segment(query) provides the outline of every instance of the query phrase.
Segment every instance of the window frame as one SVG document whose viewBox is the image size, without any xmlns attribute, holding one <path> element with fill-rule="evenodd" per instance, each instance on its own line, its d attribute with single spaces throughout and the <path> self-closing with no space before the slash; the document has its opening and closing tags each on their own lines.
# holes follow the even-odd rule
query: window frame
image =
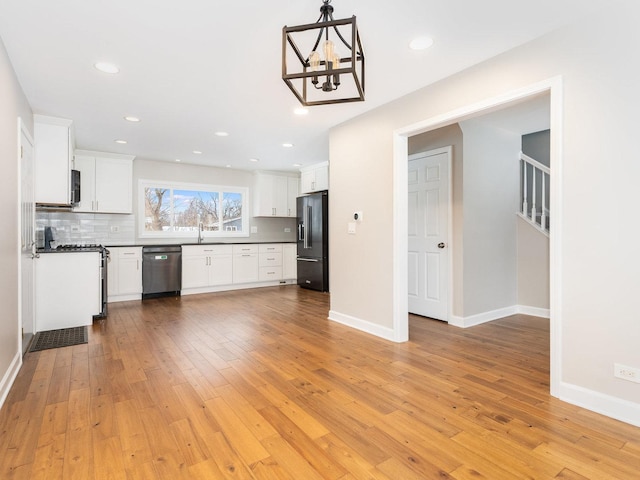
<svg viewBox="0 0 640 480">
<path fill-rule="evenodd" d="M 223 218 L 222 206 L 224 193 L 231 193 L 240 194 L 242 199 L 242 212 L 241 231 L 231 231 L 219 230 L 202 232 L 202 237 L 206 239 L 211 238 L 229 238 L 250 237 L 250 230 L 249 218 L 250 216 L 249 187 L 218 185 L 143 179 L 138 180 L 138 237 L 143 238 L 193 238 L 198 236 L 198 231 L 178 231 L 174 230 L 160 231 L 145 231 L 146 218 L 145 209 L 145 189 L 150 188 L 168 189 L 170 194 L 171 223 L 174 218 L 174 190 L 185 190 L 209 192 L 215 192 L 219 194 L 219 218 Z"/>
</svg>

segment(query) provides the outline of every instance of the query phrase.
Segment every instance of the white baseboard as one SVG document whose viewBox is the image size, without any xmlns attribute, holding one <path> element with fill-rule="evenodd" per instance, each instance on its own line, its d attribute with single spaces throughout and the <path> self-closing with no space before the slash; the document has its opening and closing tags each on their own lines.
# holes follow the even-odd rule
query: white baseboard
<svg viewBox="0 0 640 480">
<path fill-rule="evenodd" d="M 632 425 L 640 427 L 640 404 L 601 393 L 561 381 L 558 396 L 561 400 Z"/>
<path fill-rule="evenodd" d="M 545 318 L 550 318 L 550 309 L 546 308 L 533 307 L 529 306 L 519 305 L 517 307 L 519 314 L 523 314 L 533 316 Z"/>
<path fill-rule="evenodd" d="M 115 303 L 127 301 L 141 300 L 142 298 L 142 294 L 131 294 L 129 295 L 117 295 L 108 296 L 107 298 L 107 302 L 110 303 Z"/>
<path fill-rule="evenodd" d="M 466 328 L 478 325 L 503 318 L 511 315 L 522 314 L 546 318 L 550 318 L 550 310 L 534 307 L 519 305 L 515 305 L 506 307 L 465 317 L 451 315 L 448 324 L 462 328 Z"/>
<path fill-rule="evenodd" d="M 465 317 L 450 316 L 449 324 L 463 328 L 471 327 L 519 313 L 516 305 L 508 307 L 502 308 Z"/>
<path fill-rule="evenodd" d="M 0 407 L 1 409 L 15 380 L 22 364 L 22 356 L 20 352 L 17 352 L 12 361 L 9 367 L 5 373 L 0 383 Z"/>
<path fill-rule="evenodd" d="M 185 296 L 206 293 L 211 293 L 246 289 L 279 286 L 296 284 L 296 279 L 287 279 L 285 280 L 281 280 L 257 282 L 252 283 L 224 285 L 193 288 L 181 290 L 181 296 Z"/>
<path fill-rule="evenodd" d="M 390 341 L 397 342 L 392 328 L 381 326 L 377 324 L 348 315 L 331 310 L 330 309 L 328 318 L 330 320 L 344 325 L 382 338 Z"/>
</svg>

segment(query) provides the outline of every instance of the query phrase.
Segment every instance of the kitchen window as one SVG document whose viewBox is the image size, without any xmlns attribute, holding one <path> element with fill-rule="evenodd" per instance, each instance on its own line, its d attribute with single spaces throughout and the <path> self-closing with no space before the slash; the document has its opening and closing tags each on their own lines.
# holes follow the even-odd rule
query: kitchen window
<svg viewBox="0 0 640 480">
<path fill-rule="evenodd" d="M 222 237 L 249 236 L 248 225 L 248 189 L 243 187 L 234 187 L 140 180 L 139 185 L 139 212 L 144 212 L 139 217 L 139 229 L 141 237 L 193 237 L 200 229 L 204 237 Z"/>
</svg>

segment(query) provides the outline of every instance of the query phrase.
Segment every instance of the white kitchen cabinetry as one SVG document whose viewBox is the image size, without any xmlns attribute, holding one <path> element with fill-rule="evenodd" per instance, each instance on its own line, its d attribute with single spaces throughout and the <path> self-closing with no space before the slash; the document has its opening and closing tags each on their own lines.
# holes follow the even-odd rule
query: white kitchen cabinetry
<svg viewBox="0 0 640 480">
<path fill-rule="evenodd" d="M 282 244 L 260 244 L 258 249 L 259 251 L 259 281 L 281 280 L 283 272 L 282 261 Z"/>
<path fill-rule="evenodd" d="M 291 244 L 283 244 L 283 279 L 287 280 L 292 279 L 297 279 L 297 244 L 293 243 Z"/>
<path fill-rule="evenodd" d="M 108 302 L 114 302 L 130 300 L 141 299 L 142 291 L 142 247 L 109 247 L 109 257 L 107 277 L 108 293 L 107 298 Z"/>
<path fill-rule="evenodd" d="M 239 244 L 237 245 L 233 245 L 233 283 L 235 284 L 257 282 L 259 279 L 259 268 L 258 245 L 254 244 Z"/>
<path fill-rule="evenodd" d="M 186 295 L 288 284 L 296 283 L 296 244 L 272 243 L 274 244 L 244 244 L 182 245 L 182 295 Z"/>
<path fill-rule="evenodd" d="M 260 172 L 256 172 L 254 178 L 254 202 L 253 217 L 296 217 L 296 199 L 299 189 L 298 187 L 299 181 L 297 176 L 293 176 Z"/>
<path fill-rule="evenodd" d="M 77 150 L 75 157 L 75 168 L 81 172 L 81 201 L 73 210 L 77 212 L 113 213 L 132 213 L 132 166 L 133 156 L 98 152 L 81 151 Z"/>
<path fill-rule="evenodd" d="M 233 249 L 232 245 L 186 245 L 182 247 L 182 290 L 188 289 L 231 284 L 233 281 L 233 264 L 232 259 L 233 253 Z"/>
<path fill-rule="evenodd" d="M 99 252 L 73 252 L 65 253 L 57 252 L 55 253 L 41 253 L 35 262 L 35 292 L 36 332 L 83 326 L 92 324 L 94 315 L 101 314 L 101 258 Z"/>
<path fill-rule="evenodd" d="M 70 177 L 71 163 L 73 152 L 71 132 L 72 122 L 69 120 L 39 115 L 34 115 L 35 169 L 35 200 L 37 204 L 54 205 L 70 205 Z"/>
<path fill-rule="evenodd" d="M 300 193 L 309 193 L 326 190 L 329 190 L 329 166 L 328 162 L 324 162 L 301 169 L 301 184 Z"/>
</svg>

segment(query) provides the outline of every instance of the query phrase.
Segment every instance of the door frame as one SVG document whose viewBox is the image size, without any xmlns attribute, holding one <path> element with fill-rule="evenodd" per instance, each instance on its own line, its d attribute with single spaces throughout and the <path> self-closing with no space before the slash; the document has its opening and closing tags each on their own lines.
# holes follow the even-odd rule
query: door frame
<svg viewBox="0 0 640 480">
<path fill-rule="evenodd" d="M 447 235 L 446 248 L 447 282 L 446 288 L 447 290 L 447 308 L 446 317 L 444 321 L 449 322 L 453 309 L 453 257 L 452 253 L 453 243 L 453 174 L 452 169 L 453 165 L 452 156 L 453 149 L 451 145 L 444 147 L 438 148 L 407 155 L 407 171 L 409 161 L 425 157 L 437 155 L 443 153 L 447 153 L 447 164 L 448 174 L 446 180 L 448 188 L 447 203 Z"/>
<path fill-rule="evenodd" d="M 407 341 L 409 336 L 408 307 L 408 261 L 407 257 L 408 245 L 408 199 L 408 138 L 412 136 L 505 108 L 511 104 L 518 103 L 539 95 L 549 94 L 550 99 L 551 160 L 552 172 L 550 184 L 550 208 L 554 216 L 553 229 L 550 234 L 550 394 L 558 398 L 560 392 L 562 357 L 562 262 L 561 251 L 563 228 L 562 191 L 562 169 L 563 158 L 562 145 L 563 81 L 562 76 L 557 76 L 517 89 L 396 129 L 393 133 L 393 322 L 393 341 L 402 342 Z"/>
<path fill-rule="evenodd" d="M 22 155 L 21 155 L 23 144 L 22 140 L 23 134 L 30 143 L 32 147 L 32 172 L 34 172 L 35 164 L 35 160 L 33 156 L 35 153 L 35 143 L 33 137 L 27 128 L 21 117 L 18 117 L 17 122 L 18 126 L 17 133 L 17 160 L 18 170 L 20 177 L 18 187 L 18 217 L 19 227 L 17 230 L 18 265 L 18 342 L 21 364 L 24 350 L 23 339 L 23 327 L 24 321 L 23 317 L 22 300 L 23 293 L 22 282 L 22 258 L 21 237 L 23 225 L 22 224 Z M 33 301 L 32 309 L 33 315 L 33 321 L 32 330 L 35 336 L 35 301 Z M 34 224 L 33 232 L 34 236 L 33 241 L 35 241 L 35 211 L 34 214 Z M 34 272 L 31 278 L 35 279 L 35 265 L 32 265 Z M 32 288 L 35 290 L 35 281 Z"/>
</svg>

